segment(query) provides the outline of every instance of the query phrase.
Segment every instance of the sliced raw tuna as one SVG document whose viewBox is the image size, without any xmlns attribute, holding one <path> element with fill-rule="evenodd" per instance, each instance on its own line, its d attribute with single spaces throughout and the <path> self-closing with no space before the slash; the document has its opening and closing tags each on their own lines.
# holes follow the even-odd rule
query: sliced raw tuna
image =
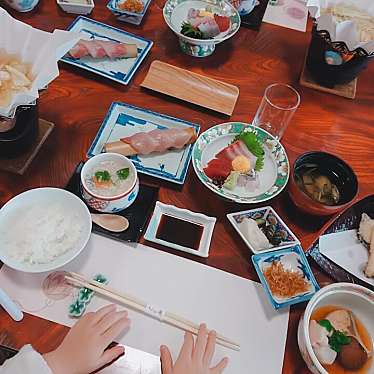
<svg viewBox="0 0 374 374">
<path fill-rule="evenodd" d="M 231 162 L 231 161 L 223 159 L 215 159 L 217 158 L 210 160 L 206 168 L 204 168 L 204 171 L 207 176 L 212 179 L 218 178 L 222 178 L 226 179 L 229 175 L 232 169 Z"/>
</svg>

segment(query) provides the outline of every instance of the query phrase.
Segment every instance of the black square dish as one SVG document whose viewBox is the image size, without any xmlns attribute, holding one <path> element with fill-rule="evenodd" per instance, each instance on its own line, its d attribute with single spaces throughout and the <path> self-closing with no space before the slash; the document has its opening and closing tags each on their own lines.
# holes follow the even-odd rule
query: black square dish
<svg viewBox="0 0 374 374">
<path fill-rule="evenodd" d="M 157 200 L 159 188 L 147 185 L 140 184 L 139 193 L 134 203 L 129 208 L 117 213 L 113 213 L 123 216 L 127 218 L 129 222 L 129 227 L 126 231 L 118 233 L 111 232 L 102 228 L 95 224 L 93 224 L 93 232 L 117 240 L 127 242 L 138 242 L 141 236 L 150 215 L 153 210 L 156 199 Z M 81 195 L 80 176 L 81 170 L 84 164 L 83 162 L 79 163 L 74 172 L 65 189 L 73 193 L 85 202 Z M 92 213 L 98 213 L 91 208 L 88 207 Z"/>
</svg>

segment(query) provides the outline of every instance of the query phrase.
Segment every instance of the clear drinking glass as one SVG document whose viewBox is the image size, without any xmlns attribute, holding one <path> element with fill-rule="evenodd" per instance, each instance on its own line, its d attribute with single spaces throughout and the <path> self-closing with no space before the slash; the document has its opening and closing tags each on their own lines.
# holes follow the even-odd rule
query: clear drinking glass
<svg viewBox="0 0 374 374">
<path fill-rule="evenodd" d="M 285 84 L 276 83 L 269 86 L 266 89 L 260 105 L 253 121 L 253 124 L 266 130 L 279 140 L 283 135 L 289 123 L 300 103 L 300 94 L 292 87 Z"/>
</svg>

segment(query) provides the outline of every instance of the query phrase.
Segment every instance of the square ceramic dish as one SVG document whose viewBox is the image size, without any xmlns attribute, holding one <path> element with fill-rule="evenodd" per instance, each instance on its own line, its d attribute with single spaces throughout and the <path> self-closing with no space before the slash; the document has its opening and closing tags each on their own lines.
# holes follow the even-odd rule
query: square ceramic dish
<svg viewBox="0 0 374 374">
<path fill-rule="evenodd" d="M 285 248 L 291 247 L 297 244 L 300 244 L 300 242 L 292 231 L 288 227 L 279 216 L 274 209 L 270 206 L 266 206 L 266 207 L 248 210 L 227 214 L 228 219 L 243 240 L 253 253 L 263 253 Z M 253 248 L 247 239 L 240 230 L 239 225 L 244 218 L 259 219 L 257 218 L 270 219 L 275 228 L 276 232 L 280 232 L 282 235 L 282 239 L 281 243 L 277 246 L 272 246 L 268 249 L 266 249 L 259 251 Z"/>
<path fill-rule="evenodd" d="M 138 25 L 141 23 L 144 16 L 150 4 L 151 0 L 142 0 L 144 6 L 142 12 L 139 13 L 121 10 L 118 7 L 119 0 L 111 0 L 107 5 L 107 7 L 114 15 L 118 17 L 118 20 Z"/>
<path fill-rule="evenodd" d="M 105 143 L 117 141 L 122 138 L 130 136 L 138 132 L 149 131 L 156 129 L 193 127 L 198 135 L 201 126 L 186 121 L 122 103 L 114 102 L 111 106 L 94 140 L 87 153 L 89 158 L 102 152 Z M 192 153 L 192 145 L 189 145 L 180 150 L 172 150 L 162 153 L 154 153 L 147 155 L 137 155 L 130 157 L 134 164 L 138 172 L 179 184 L 183 184 L 185 180 Z"/>
<path fill-rule="evenodd" d="M 277 309 L 309 300 L 320 288 L 315 278 L 304 253 L 300 245 L 295 245 L 297 246 L 276 251 L 259 254 L 252 256 L 252 261 L 269 300 L 275 309 Z M 309 285 L 309 289 L 307 292 L 301 293 L 291 297 L 285 298 L 278 297 L 273 294 L 267 281 L 264 274 L 265 269 L 275 261 L 280 261 L 285 270 L 299 272 Z"/>
<path fill-rule="evenodd" d="M 110 79 L 119 83 L 127 85 L 152 47 L 153 42 L 127 32 L 85 17 L 80 16 L 69 26 L 68 31 L 76 32 L 81 34 L 83 39 L 92 40 L 97 39 L 99 40 L 120 42 L 130 44 L 136 44 L 138 49 L 138 56 L 135 58 L 109 59 L 94 59 L 90 57 L 84 57 L 77 59 L 65 55 L 61 60 L 67 63 Z"/>
<path fill-rule="evenodd" d="M 58 5 L 62 8 L 65 12 L 75 14 L 86 15 L 91 13 L 95 5 L 93 0 L 56 0 Z"/>
<path fill-rule="evenodd" d="M 205 258 L 209 256 L 209 249 L 211 241 L 216 220 L 216 218 L 197 213 L 184 209 L 178 208 L 174 206 L 164 204 L 158 201 L 156 204 L 154 212 L 144 236 L 145 240 L 166 246 L 178 250 L 182 251 Z M 198 225 L 203 227 L 201 238 L 199 244 L 198 249 L 194 249 L 161 239 L 157 237 L 159 226 L 163 215 Z M 182 234 L 180 231 L 178 235 Z"/>
</svg>

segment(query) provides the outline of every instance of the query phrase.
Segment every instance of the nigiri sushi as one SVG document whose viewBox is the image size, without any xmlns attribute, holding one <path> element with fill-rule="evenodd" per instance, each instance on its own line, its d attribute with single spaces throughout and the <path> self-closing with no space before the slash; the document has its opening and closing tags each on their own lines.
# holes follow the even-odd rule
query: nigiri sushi
<svg viewBox="0 0 374 374">
<path fill-rule="evenodd" d="M 84 40 L 82 39 L 68 52 L 70 56 L 77 59 L 82 57 L 89 56 L 96 59 L 101 58 L 108 57 L 112 59 L 117 58 L 126 58 L 137 57 L 138 53 L 136 44 L 127 44 L 118 42 L 99 40 Z"/>
</svg>

